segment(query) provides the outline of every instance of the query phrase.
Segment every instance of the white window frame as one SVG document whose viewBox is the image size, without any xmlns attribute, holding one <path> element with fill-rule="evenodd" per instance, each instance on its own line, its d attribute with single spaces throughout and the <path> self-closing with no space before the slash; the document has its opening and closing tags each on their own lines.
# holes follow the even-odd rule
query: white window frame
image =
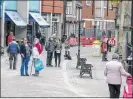
<svg viewBox="0 0 133 99">
<path fill-rule="evenodd" d="M 86 0 L 86 4 L 87 6 L 91 6 L 92 2 L 92 0 Z"/>
<path fill-rule="evenodd" d="M 104 0 L 104 8 L 107 8 L 107 0 Z"/>
<path fill-rule="evenodd" d="M 72 6 L 67 6 L 66 13 L 68 15 L 73 15 L 73 13 Z"/>
</svg>

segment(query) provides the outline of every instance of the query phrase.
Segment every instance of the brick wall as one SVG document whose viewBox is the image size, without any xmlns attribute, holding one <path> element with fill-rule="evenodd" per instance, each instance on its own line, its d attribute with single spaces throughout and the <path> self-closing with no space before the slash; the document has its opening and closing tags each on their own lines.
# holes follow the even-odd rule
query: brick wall
<svg viewBox="0 0 133 99">
<path fill-rule="evenodd" d="M 42 12 L 51 13 L 61 13 L 62 15 L 63 11 L 63 1 L 55 0 L 48 0 L 50 1 L 46 0 L 43 0 L 42 3 L 42 10 L 41 8 Z M 53 8 L 53 6 L 54 6 L 54 7 Z"/>
</svg>

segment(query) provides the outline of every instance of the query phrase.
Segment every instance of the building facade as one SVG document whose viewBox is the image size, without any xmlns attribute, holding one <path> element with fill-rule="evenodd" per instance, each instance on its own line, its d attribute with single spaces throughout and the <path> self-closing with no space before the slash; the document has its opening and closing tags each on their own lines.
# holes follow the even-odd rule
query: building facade
<svg viewBox="0 0 133 99">
<path fill-rule="evenodd" d="M 33 0 L 27 1 L 19 1 L 14 0 L 10 1 L 4 1 L 2 7 L 2 19 L 1 23 L 2 23 L 1 29 L 2 37 L 1 35 L 2 46 L 7 45 L 7 38 L 9 34 L 9 32 L 13 32 L 16 39 L 18 41 L 23 38 L 27 38 L 29 42 L 31 42 L 32 43 L 34 38 L 36 35 L 36 33 L 40 32 L 41 28 L 47 27 L 50 25 L 42 18 L 41 13 L 41 1 L 31 1 Z M 4 38 L 6 39 L 3 39 Z"/>
<path fill-rule="evenodd" d="M 61 34 L 63 26 L 62 27 L 63 21 L 62 23 L 63 11 L 63 1 L 49 0 L 51 1 L 45 0 L 42 1 L 41 9 L 42 7 L 41 12 L 41 13 L 44 19 L 50 24 L 50 28 L 41 30 L 45 33 L 46 33 L 46 38 L 48 41 L 48 38 L 52 36 L 54 34 L 56 34 L 57 37 L 61 38 Z"/>
<path fill-rule="evenodd" d="M 82 19 L 86 20 L 85 21 L 84 28 L 85 28 L 85 32 L 87 33 L 84 33 L 88 36 L 94 36 L 94 34 L 96 34 L 96 36 L 98 36 L 102 35 L 103 31 L 108 34 L 109 33 L 107 33 L 109 29 L 114 30 L 115 26 L 114 28 L 115 23 L 114 25 L 115 21 L 114 23 L 115 15 L 115 9 L 110 8 L 112 7 L 111 5 L 113 4 L 109 3 L 108 6 L 108 16 L 107 13 L 107 1 L 95 1 L 85 0 L 87 1 L 82 1 L 83 8 L 82 11 Z M 111 31 L 113 32 L 115 31 Z M 94 33 L 95 31 L 96 33 Z M 86 13 L 87 12 L 89 13 Z"/>
</svg>

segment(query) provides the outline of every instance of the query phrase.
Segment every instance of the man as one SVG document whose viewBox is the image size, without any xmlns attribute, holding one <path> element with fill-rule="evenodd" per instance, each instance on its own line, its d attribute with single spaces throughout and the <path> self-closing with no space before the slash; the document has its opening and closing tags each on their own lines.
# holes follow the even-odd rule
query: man
<svg viewBox="0 0 133 99">
<path fill-rule="evenodd" d="M 24 39 L 23 43 L 24 42 L 21 46 L 20 49 L 20 53 L 22 58 L 22 62 L 20 72 L 21 72 L 21 76 L 29 76 L 28 71 L 28 65 L 30 60 L 31 52 L 31 48 L 29 44 L 28 43 L 27 39 L 25 37 Z M 25 75 L 24 72 L 24 68 L 25 70 Z"/>
<path fill-rule="evenodd" d="M 8 37 L 8 46 L 9 44 L 9 43 L 13 41 L 14 37 L 13 32 L 10 32 L 10 35 Z"/>
<path fill-rule="evenodd" d="M 14 71 L 16 68 L 17 54 L 18 54 L 20 49 L 19 50 L 19 46 L 15 40 L 15 38 L 13 38 L 13 41 L 9 43 L 7 50 L 7 52 L 8 52 L 10 56 L 9 55 L 10 68 L 11 69 L 12 69 L 12 65 L 13 63 L 13 67 Z"/>
<path fill-rule="evenodd" d="M 108 83 L 110 94 L 110 98 L 112 99 L 113 98 L 117 98 L 118 99 L 120 95 L 120 89 L 122 82 L 122 76 L 132 76 L 124 70 L 122 63 L 121 63 L 117 60 L 119 60 L 119 55 L 115 54 L 113 54 L 112 59 L 112 60 L 106 63 L 106 68 L 105 66 L 104 74 L 106 77 L 106 82 Z"/>
<path fill-rule="evenodd" d="M 45 48 L 47 52 L 47 66 L 51 66 L 52 68 L 52 59 L 55 46 L 55 42 L 54 44 L 53 39 L 52 37 L 50 38 L 49 39 L 49 40 L 46 45 Z"/>
</svg>

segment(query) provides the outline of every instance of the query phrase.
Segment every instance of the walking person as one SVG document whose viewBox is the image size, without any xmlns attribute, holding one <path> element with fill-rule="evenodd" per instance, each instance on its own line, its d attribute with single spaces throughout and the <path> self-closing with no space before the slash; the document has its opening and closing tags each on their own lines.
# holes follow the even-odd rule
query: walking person
<svg viewBox="0 0 133 99">
<path fill-rule="evenodd" d="M 7 50 L 7 53 L 9 53 L 9 57 L 10 69 L 12 69 L 12 63 L 13 65 L 13 69 L 15 70 L 16 69 L 17 55 L 20 51 L 20 49 L 18 44 L 15 40 L 15 38 L 13 38 L 13 41 L 9 43 Z"/>
<path fill-rule="evenodd" d="M 70 49 L 69 38 L 67 38 L 65 42 L 65 55 L 64 55 L 66 59 L 71 59 L 70 54 Z"/>
<path fill-rule="evenodd" d="M 55 50 L 55 42 L 54 44 L 53 39 L 54 38 L 50 37 L 48 42 L 46 44 L 45 48 L 47 52 L 47 66 L 49 67 L 53 67 L 52 63 L 53 53 Z"/>
<path fill-rule="evenodd" d="M 61 58 L 61 54 L 62 46 L 60 39 L 57 39 L 55 47 L 55 67 L 57 67 L 57 59 L 58 61 L 58 67 L 60 67 Z"/>
<path fill-rule="evenodd" d="M 32 51 L 33 61 L 34 66 L 35 68 L 35 64 L 38 59 L 40 59 L 40 57 L 42 53 L 43 49 L 42 51 L 42 45 L 40 43 L 38 38 L 35 38 L 34 42 L 33 53 Z M 34 76 L 39 76 L 39 71 L 36 71 L 35 69 L 35 74 L 32 75 Z"/>
<path fill-rule="evenodd" d="M 103 41 L 101 45 L 102 53 L 102 61 L 108 61 L 107 58 L 107 45 L 105 41 Z"/>
<path fill-rule="evenodd" d="M 115 54 L 112 55 L 112 60 L 106 63 L 106 68 L 105 66 L 104 74 L 106 77 L 106 82 L 108 83 L 110 95 L 110 98 L 119 98 L 120 94 L 120 90 L 122 82 L 122 77 L 120 76 L 132 76 L 124 70 L 122 63 L 121 63 L 117 60 L 119 60 L 119 55 Z"/>
<path fill-rule="evenodd" d="M 9 46 L 10 42 L 12 42 L 15 37 L 14 38 L 13 32 L 10 32 L 9 36 L 8 37 L 8 44 Z"/>
<path fill-rule="evenodd" d="M 28 71 L 28 67 L 30 59 L 31 53 L 31 48 L 29 44 L 28 43 L 27 39 L 25 37 L 24 39 L 23 43 L 24 42 L 21 46 L 20 48 L 20 52 L 22 59 L 21 69 L 20 70 L 21 76 L 29 76 Z M 25 73 L 24 75 L 24 71 L 25 69 Z"/>
</svg>

